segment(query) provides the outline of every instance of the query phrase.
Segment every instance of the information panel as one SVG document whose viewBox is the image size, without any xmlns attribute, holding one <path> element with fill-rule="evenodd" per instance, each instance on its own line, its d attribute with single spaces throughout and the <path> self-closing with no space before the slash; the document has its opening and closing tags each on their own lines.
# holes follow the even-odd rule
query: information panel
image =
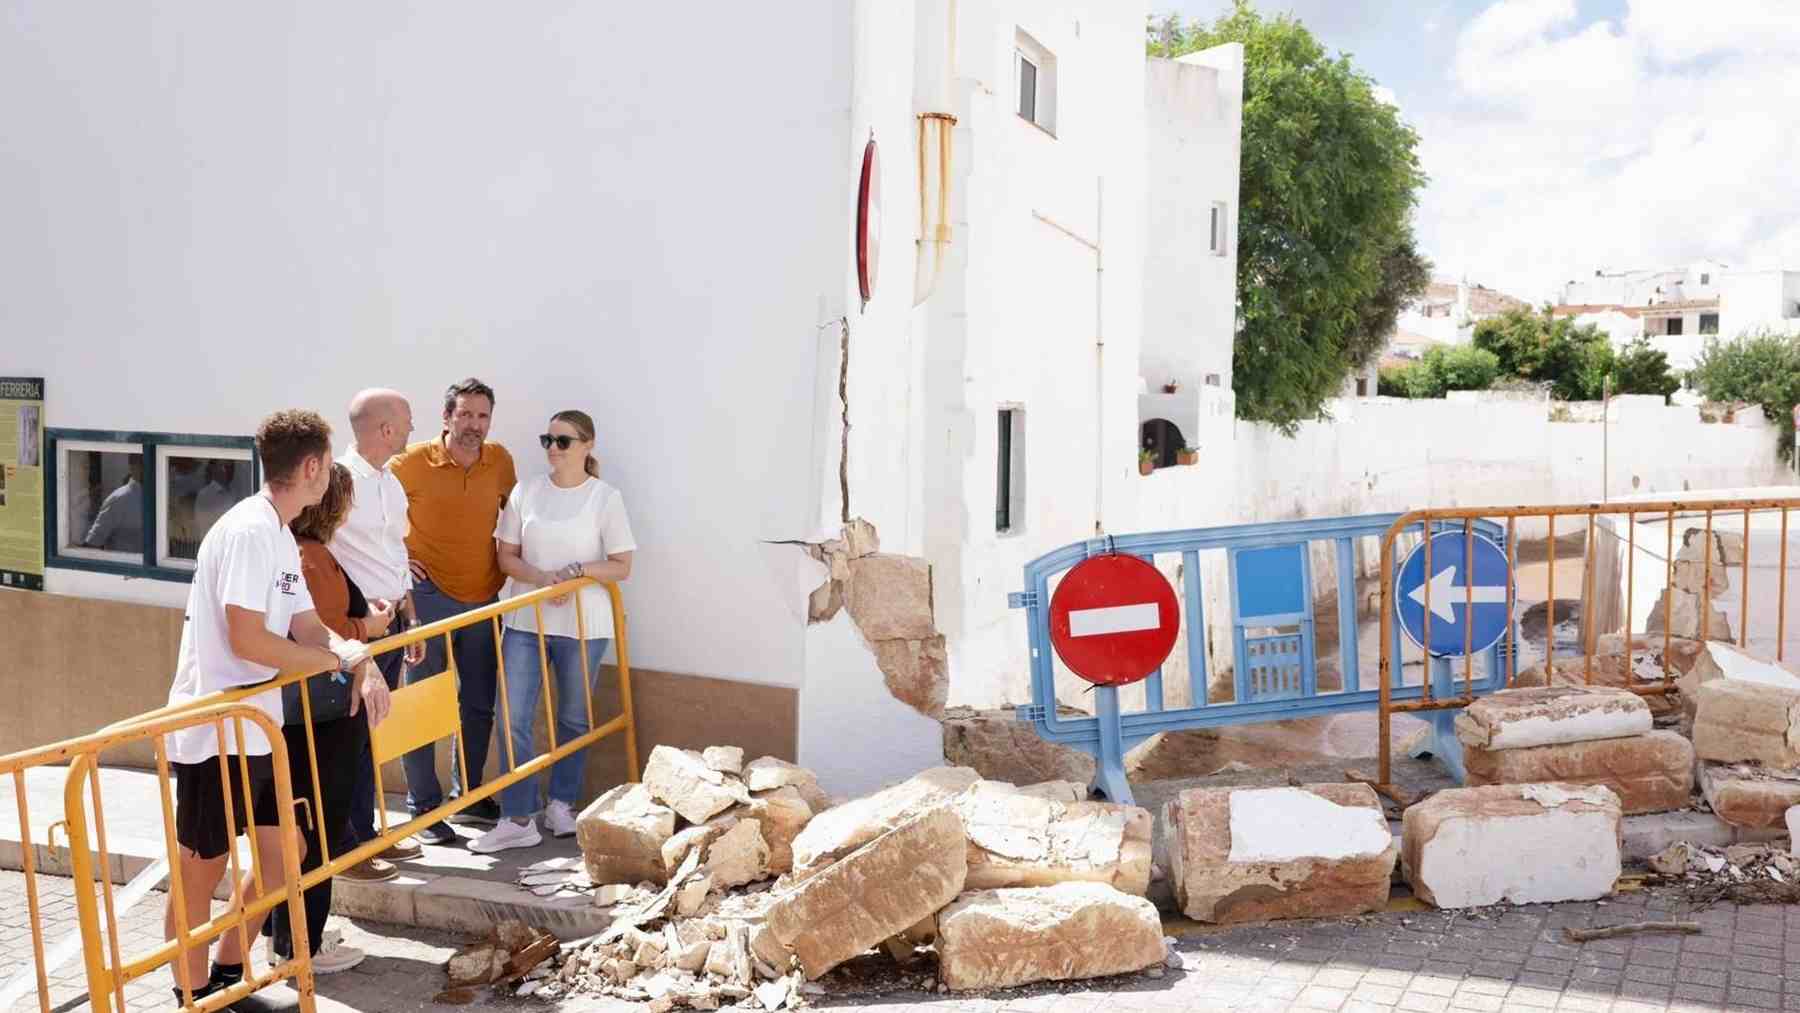
<svg viewBox="0 0 1800 1013">
<path fill-rule="evenodd" d="M 44 528 L 45 493 L 44 378 L 0 377 L 0 586 L 42 591 L 45 559 Z"/>
</svg>

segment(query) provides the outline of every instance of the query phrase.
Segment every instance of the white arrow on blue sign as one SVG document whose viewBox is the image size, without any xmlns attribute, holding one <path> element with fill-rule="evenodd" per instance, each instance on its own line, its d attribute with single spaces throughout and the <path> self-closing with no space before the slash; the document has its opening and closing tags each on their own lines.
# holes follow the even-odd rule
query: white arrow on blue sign
<svg viewBox="0 0 1800 1013">
<path fill-rule="evenodd" d="M 1399 568 L 1396 578 L 1396 609 L 1402 629 L 1414 644 L 1424 646 L 1426 600 L 1431 608 L 1429 653 L 1442 657 L 1460 657 L 1467 653 L 1479 653 L 1493 646 L 1506 632 L 1508 617 L 1507 605 L 1511 576 L 1505 553 L 1493 541 L 1478 534 L 1471 536 L 1459 531 L 1439 533 L 1431 538 L 1431 569 L 1429 596 L 1426 591 L 1424 542 L 1414 548 Z M 1473 545 L 1473 564 L 1465 559 L 1470 541 Z"/>
</svg>

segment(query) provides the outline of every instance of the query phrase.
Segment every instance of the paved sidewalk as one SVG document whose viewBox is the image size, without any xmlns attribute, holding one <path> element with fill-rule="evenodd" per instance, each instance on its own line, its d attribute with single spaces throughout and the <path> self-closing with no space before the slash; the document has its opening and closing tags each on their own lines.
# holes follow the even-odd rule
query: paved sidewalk
<svg viewBox="0 0 1800 1013">
<path fill-rule="evenodd" d="M 924 992 L 916 986 L 930 966 L 901 974 L 877 956 L 825 978 L 828 994 L 812 999 L 816 1007 L 927 1011 L 1170 1011 L 1299 1009 L 1409 1011 L 1547 1009 L 1584 1010 L 1800 1010 L 1800 907 L 1720 905 L 1692 915 L 1678 893 L 1628 892 L 1604 902 L 1524 907 L 1491 914 L 1401 910 L 1351 921 L 1275 923 L 1223 931 L 1173 924 L 1184 966 L 1157 977 L 1141 974 L 1090 982 L 1044 985 L 983 996 L 950 996 Z M 354 971 L 319 978 L 320 994 L 360 1010 L 390 1013 L 441 1008 L 431 1001 L 444 984 L 442 963 L 463 939 L 443 933 L 334 918 L 349 942 L 371 953 Z M 21 874 L 0 872 L 0 966 L 8 976 L 31 961 Z M 1706 927 L 1700 936 L 1648 935 L 1570 945 L 1562 928 L 1686 916 Z M 467 1011 L 628 1010 L 635 1005 L 585 996 L 550 1004 L 484 993 Z M 161 895 L 152 893 L 124 920 L 121 944 L 136 953 L 160 939 Z M 67 880 L 43 879 L 46 925 L 54 939 L 75 920 Z M 127 989 L 130 1009 L 170 1009 L 167 973 L 162 972 Z M 60 1011 L 86 1008 L 78 961 L 57 974 L 51 1004 Z M 37 1009 L 30 994 L 12 1009 Z"/>
</svg>

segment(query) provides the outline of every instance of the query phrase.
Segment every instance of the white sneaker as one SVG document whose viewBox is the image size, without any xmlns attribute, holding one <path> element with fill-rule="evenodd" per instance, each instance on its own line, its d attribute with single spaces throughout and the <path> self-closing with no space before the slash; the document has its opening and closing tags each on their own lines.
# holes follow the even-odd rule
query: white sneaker
<svg viewBox="0 0 1800 1013">
<path fill-rule="evenodd" d="M 510 849 L 533 847 L 541 843 L 542 839 L 534 820 L 520 824 L 509 818 L 502 818 L 493 828 L 469 843 L 468 850 L 479 853 L 492 853 Z"/>
<path fill-rule="evenodd" d="M 354 968 L 366 958 L 366 952 L 343 944 L 341 933 L 337 930 L 327 930 L 323 938 L 319 952 L 313 955 L 311 961 L 313 972 L 320 974 L 336 973 Z M 274 950 L 272 938 L 264 938 L 264 954 L 268 967 L 273 968 L 284 961 Z"/>
<path fill-rule="evenodd" d="M 565 838 L 575 835 L 577 831 L 576 820 L 570 806 L 564 802 L 553 800 L 547 806 L 544 816 L 544 825 L 553 838 Z"/>
</svg>

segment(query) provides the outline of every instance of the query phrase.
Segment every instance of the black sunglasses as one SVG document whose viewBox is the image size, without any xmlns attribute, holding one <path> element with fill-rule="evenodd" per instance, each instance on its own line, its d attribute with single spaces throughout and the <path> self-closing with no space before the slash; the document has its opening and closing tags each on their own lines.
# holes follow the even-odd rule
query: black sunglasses
<svg viewBox="0 0 1800 1013">
<path fill-rule="evenodd" d="M 567 450 L 579 438 L 568 435 L 559 435 L 541 434 L 538 438 L 542 447 L 547 450 L 554 444 L 560 449 Z"/>
</svg>

